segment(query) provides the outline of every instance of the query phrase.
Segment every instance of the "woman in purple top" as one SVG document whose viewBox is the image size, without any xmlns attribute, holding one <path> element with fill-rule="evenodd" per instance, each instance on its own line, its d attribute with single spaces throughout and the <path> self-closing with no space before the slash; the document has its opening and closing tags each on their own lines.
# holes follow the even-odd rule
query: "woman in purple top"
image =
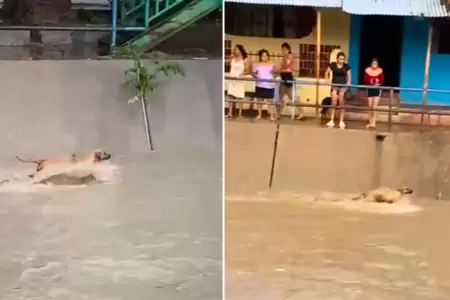
<svg viewBox="0 0 450 300">
<path fill-rule="evenodd" d="M 255 79 L 273 80 L 275 71 L 275 66 L 270 60 L 268 50 L 263 49 L 258 52 L 259 62 L 253 66 L 253 75 Z M 256 101 L 272 101 L 273 103 L 275 88 L 275 83 L 271 82 L 259 81 L 257 80 L 255 86 L 255 95 Z M 275 120 L 275 109 L 273 105 L 269 105 L 269 112 L 271 116 L 271 120 Z M 257 107 L 258 112 L 257 119 L 261 119 L 262 115 L 262 104 L 258 104 Z"/>
</svg>

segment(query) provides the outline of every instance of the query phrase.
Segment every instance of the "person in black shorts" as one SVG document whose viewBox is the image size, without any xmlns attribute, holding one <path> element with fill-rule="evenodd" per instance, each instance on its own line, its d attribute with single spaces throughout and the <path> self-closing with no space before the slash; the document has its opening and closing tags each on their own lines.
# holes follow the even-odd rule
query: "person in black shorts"
<svg viewBox="0 0 450 300">
<path fill-rule="evenodd" d="M 342 52 L 337 53 L 337 61 L 330 64 L 326 71 L 325 77 L 331 84 L 331 93 L 332 105 L 345 106 L 345 94 L 349 85 L 351 81 L 350 65 L 346 61 L 346 55 Z M 341 108 L 340 113 L 339 128 L 345 129 L 344 116 L 345 110 Z M 334 127 L 335 111 L 336 111 L 333 107 L 331 110 L 331 120 L 327 124 L 328 127 Z"/>
<path fill-rule="evenodd" d="M 375 109 L 378 105 L 381 95 L 382 89 L 376 88 L 384 84 L 384 74 L 382 69 L 379 65 L 378 58 L 373 58 L 369 67 L 366 68 L 364 74 L 364 84 L 369 86 L 373 86 L 374 88 L 370 88 L 367 90 L 368 104 L 369 108 Z M 370 110 L 368 113 L 369 124 L 365 128 L 371 129 L 376 128 L 376 113 L 374 110 Z"/>
<path fill-rule="evenodd" d="M 275 108 L 273 107 L 273 103 L 275 87 L 275 83 L 271 82 L 274 78 L 275 66 L 270 60 L 269 52 L 265 49 L 261 49 L 258 53 L 259 58 L 259 62 L 253 65 L 253 77 L 257 79 L 255 86 L 255 99 L 261 102 L 265 101 L 269 102 L 269 112 L 272 120 L 276 120 L 275 112 Z M 262 119 L 262 104 L 257 104 L 257 108 L 258 112 L 257 119 Z"/>
</svg>

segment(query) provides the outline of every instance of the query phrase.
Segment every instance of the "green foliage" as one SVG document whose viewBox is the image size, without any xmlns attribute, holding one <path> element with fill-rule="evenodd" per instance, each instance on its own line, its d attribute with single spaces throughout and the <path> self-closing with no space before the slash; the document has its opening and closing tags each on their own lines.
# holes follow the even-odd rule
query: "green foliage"
<svg viewBox="0 0 450 300">
<path fill-rule="evenodd" d="M 133 66 L 126 70 L 125 73 L 127 79 L 124 83 L 125 86 L 134 88 L 138 96 L 146 96 L 157 88 L 159 84 L 157 81 L 159 75 L 163 75 L 168 78 L 172 75 L 178 75 L 185 76 L 185 72 L 181 65 L 175 62 L 163 61 L 149 55 L 143 57 L 137 49 L 129 46 L 114 49 L 112 53 L 114 57 L 130 59 L 133 60 Z"/>
</svg>

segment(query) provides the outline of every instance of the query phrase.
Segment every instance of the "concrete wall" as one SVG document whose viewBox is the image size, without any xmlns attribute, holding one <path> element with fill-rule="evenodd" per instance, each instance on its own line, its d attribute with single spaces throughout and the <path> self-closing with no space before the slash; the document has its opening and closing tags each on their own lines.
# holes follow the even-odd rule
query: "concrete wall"
<svg viewBox="0 0 450 300">
<path fill-rule="evenodd" d="M 3 75 L 0 84 L 2 98 L 0 102 L 0 134 L 2 147 L 0 152 L 2 156 L 25 155 L 31 157 L 88 150 L 95 148 L 106 148 L 116 152 L 146 152 L 147 147 L 140 103 L 127 104 L 127 100 L 133 95 L 133 91 L 125 89 L 122 85 L 126 78 L 122 72 L 132 64 L 126 61 L 2 61 L 1 66 Z M 181 61 L 187 73 L 187 77 L 176 77 L 166 80 L 162 79 L 160 87 L 148 97 L 151 127 L 155 145 L 157 151 L 166 152 L 203 151 L 220 154 L 222 150 L 222 61 Z"/>
<path fill-rule="evenodd" d="M 225 184 L 226 193 L 230 194 L 239 193 L 256 193 L 265 189 L 269 183 L 271 164 L 272 166 L 273 148 L 275 140 L 276 126 L 272 124 L 263 124 L 241 123 L 227 122 L 225 129 L 225 169 L 226 171 Z"/>
<path fill-rule="evenodd" d="M 377 142 L 373 132 L 353 130 L 334 130 L 304 126 L 286 125 L 282 124 L 280 128 L 275 164 L 272 190 L 286 192 L 322 191 L 327 192 L 359 192 L 366 189 L 381 186 L 397 187 L 405 185 L 414 189 L 420 195 L 434 198 L 440 193 L 450 200 L 450 186 L 447 182 L 450 175 L 448 164 L 450 160 L 450 134 L 441 132 L 423 134 L 419 133 L 390 133 L 384 142 Z M 251 128 L 260 124 L 229 123 L 225 125 L 227 129 L 226 141 L 226 157 L 235 157 L 239 153 L 255 153 L 255 158 L 265 168 L 250 167 L 246 161 L 241 166 L 237 162 L 226 165 L 226 183 L 236 185 L 238 180 L 253 182 L 260 180 L 259 192 L 269 191 L 268 181 L 272 157 L 267 157 L 273 150 L 274 144 L 266 140 L 276 125 L 266 124 L 273 127 L 259 132 Z M 238 191 L 234 186 L 226 186 L 226 192 L 231 194 Z M 245 176 L 229 179 L 228 177 L 243 172 L 245 168 Z M 251 132 L 251 139 L 246 142 L 244 137 Z M 250 141 L 259 141 L 257 144 Z"/>
</svg>

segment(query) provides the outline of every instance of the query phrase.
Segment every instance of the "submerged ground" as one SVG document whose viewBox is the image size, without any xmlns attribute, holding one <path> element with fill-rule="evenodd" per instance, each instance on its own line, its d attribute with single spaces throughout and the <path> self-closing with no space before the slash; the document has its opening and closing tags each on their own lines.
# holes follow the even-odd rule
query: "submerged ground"
<svg viewBox="0 0 450 300">
<path fill-rule="evenodd" d="M 149 111 L 155 152 L 148 152 L 140 103 L 129 105 L 126 101 L 133 95 L 122 87 L 124 69 L 130 66 L 129 62 L 79 61 L 45 61 L 31 62 L 3 62 L 4 72 L 9 75 L 3 79 L 1 85 L 5 101 L 0 103 L 0 138 L 2 142 L 0 153 L 0 172 L 2 176 L 20 168 L 30 168 L 24 172 L 32 172 L 33 165 L 25 166 L 15 159 L 15 155 L 31 159 L 75 153 L 80 154 L 101 148 L 112 154 L 111 162 L 120 168 L 121 180 L 114 185 L 95 185 L 84 188 L 31 191 L 0 191 L 0 300 L 69 300 L 145 300 L 152 299 L 183 300 L 200 299 L 217 300 L 222 298 L 222 233 L 221 74 L 222 62 L 183 62 L 187 76 L 165 81 L 149 100 Z"/>
<path fill-rule="evenodd" d="M 450 264 L 447 258 L 450 251 L 450 243 L 447 238 L 450 234 L 450 230 L 447 222 L 450 211 L 450 204 L 446 202 L 432 201 L 420 201 L 424 209 L 422 212 L 400 214 L 375 214 L 350 210 L 340 207 L 319 207 L 299 200 L 281 199 L 266 201 L 245 201 L 243 196 L 238 200 L 228 200 L 226 204 L 226 223 L 227 299 L 240 300 L 268 300 L 283 299 L 290 300 L 313 299 L 342 300 L 346 299 L 383 300 L 447 299 L 450 292 Z"/>
<path fill-rule="evenodd" d="M 425 132 L 396 130 L 388 134 L 383 142 L 377 141 L 375 133 L 364 130 L 334 130 L 313 125 L 301 126 L 283 122 L 280 126 L 263 122 L 226 122 L 225 132 L 226 194 L 226 299 L 239 300 L 352 300 L 447 300 L 450 294 L 450 264 L 448 258 L 450 251 L 448 216 L 450 212 L 450 191 L 448 170 L 450 137 L 446 131 Z M 348 194 L 356 194 L 381 186 L 396 188 L 403 186 L 413 189 L 412 203 L 376 206 L 372 203 L 356 205 L 354 201 L 330 203 L 325 200 L 349 199 Z M 328 195 L 314 202 L 317 195 Z"/>
</svg>

